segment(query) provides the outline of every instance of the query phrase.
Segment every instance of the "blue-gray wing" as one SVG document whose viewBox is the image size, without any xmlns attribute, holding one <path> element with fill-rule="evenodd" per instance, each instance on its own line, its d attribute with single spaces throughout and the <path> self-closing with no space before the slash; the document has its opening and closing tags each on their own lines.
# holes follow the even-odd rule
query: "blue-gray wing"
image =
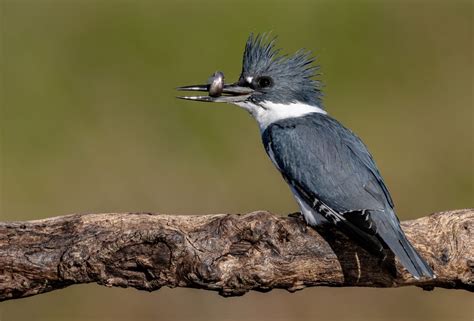
<svg viewBox="0 0 474 321">
<path fill-rule="evenodd" d="M 314 113 L 303 117 L 281 120 L 269 125 L 262 135 L 263 142 L 268 153 L 286 180 L 306 203 L 344 231 L 348 236 L 353 237 L 373 253 L 381 250 L 380 238 L 395 253 L 403 265 L 416 277 L 426 276 L 433 277 L 433 271 L 410 244 L 403 232 L 393 210 L 393 202 L 375 163 L 366 147 L 356 135 L 332 118 L 323 114 Z"/>
<path fill-rule="evenodd" d="M 290 184 L 294 184 L 307 193 L 318 199 L 339 213 L 365 209 L 374 210 L 383 210 L 388 207 L 393 208 L 393 203 L 389 193 L 372 157 L 363 143 L 356 135 L 329 116 L 317 113 L 313 113 L 304 117 L 294 118 L 279 121 L 272 124 L 265 130 L 262 137 L 268 153 L 270 147 L 277 166 Z"/>
</svg>

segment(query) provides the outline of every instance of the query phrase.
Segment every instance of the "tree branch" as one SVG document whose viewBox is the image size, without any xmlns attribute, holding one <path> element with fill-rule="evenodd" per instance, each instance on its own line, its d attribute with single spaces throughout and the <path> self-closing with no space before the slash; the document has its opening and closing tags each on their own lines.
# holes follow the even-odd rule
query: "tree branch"
<svg viewBox="0 0 474 321">
<path fill-rule="evenodd" d="M 308 286 L 347 286 L 392 287 L 414 285 L 429 289 L 439 287 L 474 291 L 474 209 L 466 209 L 438 213 L 401 224 L 411 242 L 434 269 L 438 277 L 433 280 L 415 280 L 390 256 L 382 262 L 370 255 L 333 228 L 315 229 L 308 227 L 300 216 L 279 217 L 263 211 L 240 215 L 173 216 L 142 213 L 78 214 L 33 221 L 0 223 L 0 301 L 30 296 L 76 284 L 93 282 L 108 286 L 132 287 L 153 292 L 163 286 L 174 287 L 188 287 L 219 291 L 224 296 L 242 295 L 250 290 L 265 291 L 278 288 L 296 291 Z"/>
</svg>

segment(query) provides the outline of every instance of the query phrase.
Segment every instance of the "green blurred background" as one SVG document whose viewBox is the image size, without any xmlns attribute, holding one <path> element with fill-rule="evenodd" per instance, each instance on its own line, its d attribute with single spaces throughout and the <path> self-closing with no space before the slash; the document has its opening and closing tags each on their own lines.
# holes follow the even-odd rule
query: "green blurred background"
<svg viewBox="0 0 474 321">
<path fill-rule="evenodd" d="M 225 71 L 228 82 L 238 77 L 244 43 L 250 32 L 273 31 L 285 52 L 293 52 L 303 46 L 315 52 L 322 67 L 326 110 L 362 137 L 374 155 L 395 200 L 400 219 L 410 219 L 441 210 L 473 207 L 473 55 L 472 2 L 454 1 L 260 1 L 58 1 L 0 1 L 1 62 L 1 169 L 0 214 L 2 220 L 29 220 L 71 213 L 127 211 L 151 211 L 176 214 L 237 213 L 263 209 L 284 215 L 297 209 L 289 190 L 263 151 L 255 122 L 243 111 L 229 105 L 198 104 L 175 99 L 175 86 L 204 82 L 215 69 Z M 403 289 L 312 288 L 293 294 L 278 290 L 266 294 L 250 293 L 242 297 L 225 299 L 215 293 L 189 289 L 163 289 L 152 294 L 131 289 L 106 288 L 90 284 L 0 304 L 0 320 L 328 320 L 473 320 L 473 295 L 462 291 Z"/>
</svg>

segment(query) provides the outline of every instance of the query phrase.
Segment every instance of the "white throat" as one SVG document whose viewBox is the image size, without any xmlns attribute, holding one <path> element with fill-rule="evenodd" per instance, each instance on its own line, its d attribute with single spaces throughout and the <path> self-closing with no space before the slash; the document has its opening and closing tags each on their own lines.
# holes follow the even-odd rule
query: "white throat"
<svg viewBox="0 0 474 321">
<path fill-rule="evenodd" d="M 299 102 L 294 102 L 290 104 L 279 104 L 268 101 L 264 101 L 260 103 L 261 106 L 255 104 L 251 102 L 244 102 L 236 103 L 236 105 L 245 109 L 255 118 L 258 123 L 261 133 L 271 124 L 282 119 L 301 117 L 311 113 L 316 113 L 327 114 L 327 112 L 316 106 L 309 105 Z"/>
</svg>

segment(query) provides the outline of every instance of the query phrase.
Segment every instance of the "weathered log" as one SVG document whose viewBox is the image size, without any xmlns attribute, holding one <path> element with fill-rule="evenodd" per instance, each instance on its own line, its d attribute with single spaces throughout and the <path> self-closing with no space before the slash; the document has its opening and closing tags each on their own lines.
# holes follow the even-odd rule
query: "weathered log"
<svg viewBox="0 0 474 321">
<path fill-rule="evenodd" d="M 413 285 L 428 289 L 436 287 L 474 291 L 474 209 L 465 209 L 438 213 L 415 220 L 402 222 L 402 227 L 415 247 L 433 268 L 438 278 L 416 280 L 390 255 L 383 261 L 373 257 L 333 228 L 315 229 L 308 227 L 300 216 L 281 217 L 262 211 L 242 215 L 226 214 L 195 216 L 181 216 L 140 213 L 77 214 L 33 221 L 0 223 L 0 301 L 34 295 L 76 284 L 93 282 L 108 286 L 132 287 L 153 292 L 163 286 L 174 287 L 188 287 L 219 291 L 224 296 L 242 295 L 250 290 L 265 291 L 277 288 L 295 291 L 310 286 L 339 286 L 394 287 Z"/>
</svg>

